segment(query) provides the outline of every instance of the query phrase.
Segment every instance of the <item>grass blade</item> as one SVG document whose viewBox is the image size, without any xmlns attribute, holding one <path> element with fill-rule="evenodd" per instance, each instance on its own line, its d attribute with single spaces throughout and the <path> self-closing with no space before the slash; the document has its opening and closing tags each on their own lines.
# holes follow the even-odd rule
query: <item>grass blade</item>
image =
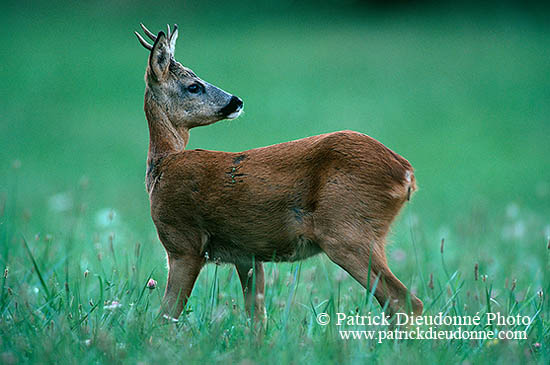
<svg viewBox="0 0 550 365">
<path fill-rule="evenodd" d="M 22 241 L 23 239 L 24 246 L 30 258 L 34 268 L 36 272 L 40 282 L 46 294 L 48 300 L 52 297 L 49 291 L 45 281 L 43 277 L 36 261 L 32 253 L 24 236 L 22 236 Z"/>
</svg>

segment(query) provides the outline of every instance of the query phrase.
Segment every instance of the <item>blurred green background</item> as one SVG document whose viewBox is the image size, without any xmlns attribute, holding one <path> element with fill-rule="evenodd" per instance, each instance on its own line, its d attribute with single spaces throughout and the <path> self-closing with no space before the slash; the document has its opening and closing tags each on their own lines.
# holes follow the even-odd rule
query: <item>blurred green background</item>
<svg viewBox="0 0 550 365">
<path fill-rule="evenodd" d="M 84 283 L 81 272 L 88 269 L 105 279 L 124 282 L 129 276 L 128 257 L 137 241 L 141 242 L 145 260 L 144 269 L 136 275 L 128 303 L 152 269 L 162 288 L 165 280 L 165 259 L 152 224 L 144 182 L 148 132 L 143 110 L 144 74 L 148 55 L 133 35 L 141 22 L 155 32 L 177 22 L 181 29 L 175 57 L 209 82 L 243 98 L 246 112 L 239 119 L 192 130 L 189 148 L 238 151 L 348 128 L 368 134 L 408 159 L 415 168 L 419 190 L 394 227 L 389 254 L 392 270 L 427 303 L 437 303 L 433 308 L 446 308 L 426 286 L 430 272 L 445 282 L 440 266 L 439 241 L 445 237 L 447 265 L 467 279 L 468 295 L 479 288 L 472 278 L 474 262 L 499 288 L 508 290 L 508 279 L 517 278 L 523 301 L 540 288 L 550 289 L 546 246 L 550 231 L 550 28 L 548 8 L 536 2 L 497 2 L 456 4 L 429 2 L 333 2 L 263 1 L 223 2 L 209 1 L 121 1 L 41 1 L 3 2 L 0 17 L 3 37 L 0 55 L 0 204 L 1 262 L 13 272 L 6 283 L 18 290 L 15 301 L 32 297 L 31 304 L 42 307 L 42 299 L 31 295 L 39 286 L 19 238 L 24 234 L 30 242 L 49 284 L 72 271 Z M 268 291 L 268 310 L 278 324 L 288 285 L 278 281 Z M 298 291 L 298 299 L 307 304 L 312 282 L 319 290 L 319 300 L 334 295 L 334 286 L 320 276 Z M 213 268 L 200 278 L 191 307 L 200 308 L 208 299 Z M 229 273 L 222 294 L 241 301 L 238 283 Z M 80 283 L 71 284 L 83 287 L 82 303 L 104 293 L 98 287 Z M 326 260 L 317 257 L 303 265 L 315 275 L 315 268 L 326 268 Z M 112 298 L 123 300 L 123 284 L 110 286 Z M 126 256 L 127 271 L 118 271 L 115 253 Z M 26 338 L 33 332 L 10 326 L 12 333 Z M 194 343 L 205 347 L 210 334 L 206 333 Z M 294 266 L 286 264 L 277 267 L 288 276 Z M 548 327 L 539 331 L 535 341 L 548 337 Z M 110 241 L 112 256 L 103 262 L 95 256 L 108 254 Z M 306 310 L 296 305 L 291 312 L 297 316 Z M 275 341 L 274 353 L 287 346 Z M 301 351 L 297 348 L 287 353 L 287 360 Z M 295 345 L 301 333 L 287 339 Z M 267 265 L 269 274 L 277 273 L 274 265 Z M 445 356 L 446 346 L 432 356 Z M 349 277 L 345 285 L 359 289 Z M 152 305 L 156 311 L 162 290 Z"/>
<path fill-rule="evenodd" d="M 131 240 L 155 239 L 144 184 L 148 132 L 143 109 L 144 73 L 148 55 L 132 34 L 142 22 L 155 31 L 177 22 L 182 29 L 175 56 L 204 79 L 243 98 L 246 110 L 242 118 L 192 130 L 189 148 L 237 151 L 348 128 L 371 135 L 407 158 L 415 168 L 420 189 L 403 216 L 416 226 L 421 246 L 438 242 L 442 236 L 466 240 L 479 252 L 489 255 L 497 248 L 494 242 L 477 242 L 486 231 L 501 235 L 494 222 L 516 217 L 518 211 L 527 214 L 520 229 L 543 241 L 550 233 L 550 143 L 550 26 L 545 8 L 505 3 L 484 8 L 465 5 L 461 8 L 423 3 L 328 3 L 321 6 L 307 2 L 169 2 L 94 1 L 88 2 L 5 2 L 0 18 L 4 33 L 1 57 L 0 193 L 9 211 L 11 200 L 16 201 L 19 217 L 29 232 L 40 232 L 48 222 L 65 222 L 64 212 L 73 210 L 79 199 L 85 201 L 88 220 L 96 222 L 103 211 L 113 209 L 131 233 Z M 397 224 L 395 242 L 409 240 L 410 229 Z M 88 185 L 84 198 L 79 198 L 79 185 Z M 462 252 L 461 243 L 456 242 L 456 253 Z M 154 251 L 162 255 L 160 244 Z"/>
<path fill-rule="evenodd" d="M 484 8 L 469 6 L 457 8 L 426 3 L 328 3 L 321 6 L 306 2 L 164 2 L 160 4 L 127 1 L 41 2 L 6 2 L 0 15 L 4 36 L 1 57 L 0 193 L 9 204 L 8 195 L 15 194 L 21 217 L 30 231 L 42 231 L 45 224 L 76 205 L 79 183 L 88 182 L 85 200 L 90 220 L 106 209 L 114 209 L 135 238 L 155 238 L 144 185 L 148 132 L 143 110 L 144 73 L 148 55 L 132 34 L 142 22 L 156 31 L 176 22 L 182 29 L 175 56 L 204 79 L 243 98 L 246 110 L 242 118 L 192 130 L 189 148 L 237 151 L 348 128 L 371 135 L 407 158 L 416 169 L 419 190 L 404 216 L 418 223 L 423 245 L 457 233 L 471 242 L 493 227 L 495 220 L 507 218 L 506 210 L 531 213 L 529 231 L 541 240 L 550 234 L 550 143 L 550 26 L 546 12 L 535 6 L 525 9 L 511 2 Z M 396 241 L 405 240 L 409 232 L 398 224 Z M 490 254 L 495 248 L 489 242 L 477 249 Z M 21 167 L 14 173 L 13 162 L 19 160 Z"/>
</svg>

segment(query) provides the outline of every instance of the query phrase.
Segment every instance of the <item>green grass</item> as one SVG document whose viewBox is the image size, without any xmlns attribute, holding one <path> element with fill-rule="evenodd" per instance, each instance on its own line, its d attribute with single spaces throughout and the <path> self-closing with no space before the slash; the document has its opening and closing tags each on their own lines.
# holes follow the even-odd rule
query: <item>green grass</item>
<svg viewBox="0 0 550 365">
<path fill-rule="evenodd" d="M 2 111 L 0 129 L 0 269 L 9 268 L 7 278 L 0 278 L 0 362 L 77 363 L 156 363 L 161 361 L 274 362 L 394 363 L 403 359 L 413 363 L 550 363 L 550 249 L 550 172 L 548 168 L 550 116 L 550 28 L 526 13 L 496 12 L 491 17 L 461 12 L 378 12 L 367 9 L 310 10 L 256 4 L 236 11 L 209 6 L 169 4 L 159 10 L 140 3 L 130 8 L 119 1 L 72 5 L 58 4 L 7 5 L 0 18 L 7 32 L 0 57 Z M 166 260 L 150 218 L 144 179 L 148 135 L 142 107 L 146 53 L 132 36 L 140 21 L 157 30 L 166 22 L 177 23 L 183 28 L 175 56 L 205 79 L 243 98 L 246 112 L 240 119 L 191 131 L 190 147 L 236 151 L 342 129 L 352 129 L 371 135 L 407 158 L 415 167 L 420 189 L 395 224 L 388 249 L 389 264 L 398 277 L 424 301 L 427 314 L 482 315 L 490 310 L 533 317 L 527 341 L 394 341 L 340 340 L 335 325 L 319 326 L 314 318 L 319 312 L 378 313 L 379 307 L 359 284 L 322 256 L 296 264 L 266 264 L 268 328 L 262 338 L 255 337 L 244 315 L 241 287 L 233 267 L 210 265 L 201 273 L 187 308 L 189 313 L 177 324 L 164 324 L 156 320 L 166 278 Z M 159 281 L 155 291 L 144 288 L 149 276 Z M 104 307 L 117 300 L 122 306 L 113 310 Z M 474 278 L 474 264 L 479 264 L 479 281 Z M 440 252 L 440 239 L 445 238 L 444 254 Z"/>
</svg>

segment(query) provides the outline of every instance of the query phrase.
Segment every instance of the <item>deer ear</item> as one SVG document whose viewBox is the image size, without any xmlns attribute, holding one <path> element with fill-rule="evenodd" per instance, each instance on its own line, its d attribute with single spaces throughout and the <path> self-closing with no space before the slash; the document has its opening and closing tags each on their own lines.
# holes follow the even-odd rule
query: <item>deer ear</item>
<svg viewBox="0 0 550 365">
<path fill-rule="evenodd" d="M 175 53 L 175 46 L 178 36 L 178 27 L 176 23 L 169 39 L 170 49 L 173 56 Z"/>
<path fill-rule="evenodd" d="M 150 54 L 149 59 L 149 65 L 154 77 L 158 81 L 163 80 L 167 75 L 171 57 L 172 57 L 170 45 L 166 36 L 164 32 L 160 31 L 157 36 Z"/>
</svg>

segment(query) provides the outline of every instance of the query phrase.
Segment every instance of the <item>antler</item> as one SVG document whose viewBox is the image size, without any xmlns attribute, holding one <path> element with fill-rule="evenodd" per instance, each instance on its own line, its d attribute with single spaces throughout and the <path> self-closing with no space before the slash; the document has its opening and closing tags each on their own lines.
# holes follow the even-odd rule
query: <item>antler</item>
<svg viewBox="0 0 550 365">
<path fill-rule="evenodd" d="M 148 44 L 147 41 L 144 40 L 140 34 L 135 31 L 136 32 L 134 32 L 138 39 L 138 40 L 142 45 L 144 47 L 149 50 L 152 50 L 152 45 Z"/>
<path fill-rule="evenodd" d="M 153 41 L 155 41 L 157 37 L 150 31 L 141 23 L 140 24 L 140 25 L 146 35 Z"/>
<path fill-rule="evenodd" d="M 170 27 L 167 23 L 167 37 L 169 42 L 171 53 L 174 54 L 175 47 L 175 43 L 178 35 L 178 27 L 176 23 L 172 32 Z M 153 46 L 148 43 L 138 32 L 134 32 L 136 35 L 140 43 L 148 50 L 152 50 Z M 145 34 L 154 42 L 158 38 L 154 34 L 141 23 L 140 25 Z"/>
</svg>

